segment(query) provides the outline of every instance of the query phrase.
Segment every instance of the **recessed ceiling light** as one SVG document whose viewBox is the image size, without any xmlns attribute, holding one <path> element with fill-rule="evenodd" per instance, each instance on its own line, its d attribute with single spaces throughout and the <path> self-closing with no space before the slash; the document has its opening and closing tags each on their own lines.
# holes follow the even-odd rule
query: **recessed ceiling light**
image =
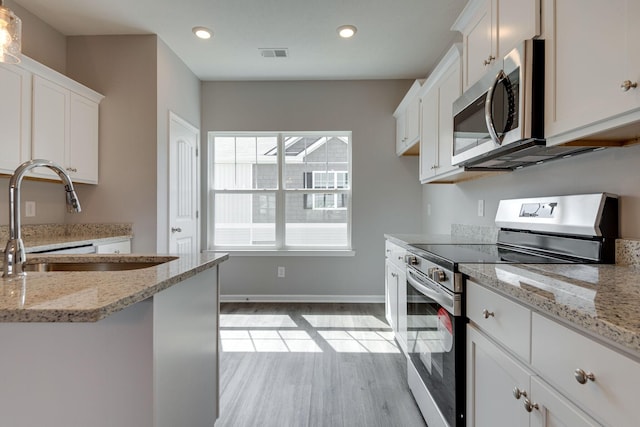
<svg viewBox="0 0 640 427">
<path fill-rule="evenodd" d="M 344 25 L 337 28 L 337 31 L 341 38 L 350 38 L 354 36 L 357 31 L 356 27 L 352 25 Z"/>
<path fill-rule="evenodd" d="M 207 39 L 211 38 L 212 34 L 211 30 L 205 27 L 199 26 L 192 28 L 192 31 L 198 38 L 203 39 Z"/>
</svg>

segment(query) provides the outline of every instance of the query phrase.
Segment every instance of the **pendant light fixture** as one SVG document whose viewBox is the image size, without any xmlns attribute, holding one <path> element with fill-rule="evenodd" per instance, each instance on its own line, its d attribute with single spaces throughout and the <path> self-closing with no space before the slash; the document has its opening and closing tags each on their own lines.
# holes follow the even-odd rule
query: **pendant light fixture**
<svg viewBox="0 0 640 427">
<path fill-rule="evenodd" d="M 0 62 L 11 63 L 15 64 L 20 62 L 21 48 L 21 19 L 14 14 L 10 9 L 4 6 L 4 1 L 0 0 Z"/>
</svg>

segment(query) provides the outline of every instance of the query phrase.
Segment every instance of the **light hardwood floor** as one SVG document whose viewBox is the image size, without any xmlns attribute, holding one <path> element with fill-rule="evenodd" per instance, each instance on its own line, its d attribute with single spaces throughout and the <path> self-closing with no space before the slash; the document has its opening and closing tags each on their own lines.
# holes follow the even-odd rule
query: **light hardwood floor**
<svg viewBox="0 0 640 427">
<path fill-rule="evenodd" d="M 393 335 L 384 318 L 384 306 L 380 304 L 285 304 L 263 303 L 222 303 L 221 308 L 221 386 L 220 417 L 215 427 L 365 427 L 425 427 L 424 421 L 406 383 L 406 361 L 393 339 Z"/>
</svg>

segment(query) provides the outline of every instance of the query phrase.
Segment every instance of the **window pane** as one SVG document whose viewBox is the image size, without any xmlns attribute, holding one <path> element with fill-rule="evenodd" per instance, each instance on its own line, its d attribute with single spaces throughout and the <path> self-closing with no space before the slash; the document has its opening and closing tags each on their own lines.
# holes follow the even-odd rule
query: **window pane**
<svg viewBox="0 0 640 427">
<path fill-rule="evenodd" d="M 348 229 L 347 225 L 348 213 L 346 209 L 348 205 L 348 196 L 344 194 L 286 194 L 286 224 L 285 229 L 287 246 L 334 247 L 346 247 L 348 243 Z"/>
<path fill-rule="evenodd" d="M 285 163 L 284 168 L 285 188 L 290 189 L 319 188 L 337 188 L 335 182 L 335 171 L 346 175 L 349 168 L 349 136 L 291 136 L 284 137 Z M 308 179 L 310 172 L 314 175 L 312 180 Z M 348 179 L 345 178 L 342 183 L 348 185 Z"/>
<path fill-rule="evenodd" d="M 262 193 L 260 194 L 215 194 L 214 201 L 214 234 L 215 238 L 214 245 L 227 247 L 238 246 L 275 246 L 275 193 Z"/>
<path fill-rule="evenodd" d="M 277 169 L 278 156 L 277 151 L 277 136 L 216 136 L 213 141 L 214 149 L 214 172 L 213 177 L 215 189 L 233 190 L 238 189 L 276 189 L 278 176 Z"/>
</svg>

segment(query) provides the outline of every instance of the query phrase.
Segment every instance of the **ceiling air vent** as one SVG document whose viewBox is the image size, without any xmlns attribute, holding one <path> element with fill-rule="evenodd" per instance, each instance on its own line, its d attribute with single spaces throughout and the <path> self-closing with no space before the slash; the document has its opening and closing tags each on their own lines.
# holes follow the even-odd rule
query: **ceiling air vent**
<svg viewBox="0 0 640 427">
<path fill-rule="evenodd" d="M 259 48 L 260 53 L 262 57 L 267 58 L 286 58 L 289 56 L 288 51 L 288 49 L 284 48 Z"/>
</svg>

